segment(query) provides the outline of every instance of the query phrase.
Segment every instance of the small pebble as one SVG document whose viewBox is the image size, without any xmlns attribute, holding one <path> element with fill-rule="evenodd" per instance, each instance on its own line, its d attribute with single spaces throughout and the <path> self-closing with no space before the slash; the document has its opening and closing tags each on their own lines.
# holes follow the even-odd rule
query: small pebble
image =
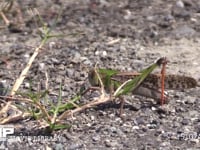
<svg viewBox="0 0 200 150">
<path fill-rule="evenodd" d="M 176 2 L 176 6 L 182 8 L 184 8 L 185 7 L 183 2 L 180 0 L 179 0 Z"/>
</svg>

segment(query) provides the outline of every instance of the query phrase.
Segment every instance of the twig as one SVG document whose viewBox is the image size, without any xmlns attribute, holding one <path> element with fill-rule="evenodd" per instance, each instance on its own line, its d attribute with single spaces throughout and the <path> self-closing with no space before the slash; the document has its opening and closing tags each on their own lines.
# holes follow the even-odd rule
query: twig
<svg viewBox="0 0 200 150">
<path fill-rule="evenodd" d="M 93 101 L 89 103 L 77 108 L 73 110 L 68 111 L 70 110 L 64 112 L 58 119 L 58 120 L 62 120 L 68 117 L 73 116 L 73 114 L 78 113 L 76 112 L 80 112 L 86 109 L 94 107 L 101 104 L 106 103 L 113 100 L 110 99 L 110 96 L 101 95 L 97 100 L 93 100 Z"/>
<path fill-rule="evenodd" d="M 6 123 L 15 121 L 23 119 L 30 116 L 30 113 L 21 113 L 17 114 L 13 116 L 9 116 L 7 117 L 2 120 L 1 119 L 1 124 L 6 124 Z"/>
</svg>

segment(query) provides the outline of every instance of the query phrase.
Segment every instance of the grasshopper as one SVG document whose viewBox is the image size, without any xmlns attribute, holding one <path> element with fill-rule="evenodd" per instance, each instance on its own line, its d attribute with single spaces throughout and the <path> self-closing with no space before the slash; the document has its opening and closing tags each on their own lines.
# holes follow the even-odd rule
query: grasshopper
<svg viewBox="0 0 200 150">
<path fill-rule="evenodd" d="M 135 95 L 139 95 L 147 97 L 152 98 L 158 101 L 161 100 L 160 104 L 163 104 L 163 99 L 167 101 L 167 93 L 164 93 L 164 88 L 174 90 L 179 90 L 193 88 L 197 86 L 197 82 L 194 78 L 186 76 L 169 74 L 165 75 L 164 68 L 164 66 L 161 73 L 162 74 L 153 74 L 151 73 L 156 67 L 161 65 L 165 66 L 167 62 L 166 58 L 161 57 L 158 61 L 147 68 L 139 72 L 121 72 L 117 70 L 109 69 L 91 69 L 88 76 L 90 84 L 93 86 L 100 86 L 100 82 L 97 76 L 97 72 L 102 81 L 105 89 L 108 92 L 112 94 L 113 90 L 117 91 L 115 90 L 119 89 L 121 85 L 122 87 L 122 91 L 121 93 L 119 92 L 114 94 L 115 97 L 129 93 L 131 93 Z M 122 85 L 128 81 L 130 81 L 128 83 L 123 86 Z M 126 90 L 128 86 L 129 86 L 128 90 Z"/>
</svg>

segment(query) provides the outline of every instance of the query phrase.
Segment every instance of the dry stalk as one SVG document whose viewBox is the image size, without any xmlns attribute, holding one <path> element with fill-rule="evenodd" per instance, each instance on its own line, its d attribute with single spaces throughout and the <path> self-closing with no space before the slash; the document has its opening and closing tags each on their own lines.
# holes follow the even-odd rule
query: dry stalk
<svg viewBox="0 0 200 150">
<path fill-rule="evenodd" d="M 42 42 L 40 46 L 39 44 L 39 47 L 36 48 L 33 54 L 29 60 L 26 66 L 22 72 L 21 73 L 19 77 L 16 81 L 11 91 L 11 94 L 9 95 L 13 95 L 11 96 L 15 95 L 15 93 L 18 89 L 22 83 L 28 72 L 32 64 L 39 52 L 39 51 L 43 45 Z"/>
<path fill-rule="evenodd" d="M 16 81 L 11 91 L 11 94 L 9 95 L 14 96 L 16 92 L 19 88 L 27 74 L 33 62 L 38 54 L 40 50 L 43 46 L 46 41 L 44 39 L 39 46 L 39 47 L 36 48 L 33 54 L 29 60 L 26 66 L 22 72 L 21 73 L 19 77 Z M 2 110 L 0 112 L 0 116 L 2 116 L 2 114 L 5 114 L 11 105 L 12 103 L 10 100 L 3 109 L 2 107 Z M 0 124 L 2 124 L 2 118 L 0 121 Z M 16 110 L 16 107 L 12 105 L 12 108 L 13 106 Z"/>
<path fill-rule="evenodd" d="M 6 24 L 6 26 L 9 26 L 10 24 L 10 22 L 2 11 L 0 11 L 0 16 L 2 17 Z"/>
<path fill-rule="evenodd" d="M 110 101 L 112 101 L 112 99 L 110 99 L 110 96 L 105 96 L 103 93 L 97 100 L 93 100 L 93 101 L 84 105 L 73 110 L 68 110 L 63 113 L 58 119 L 58 120 L 62 120 L 71 116 L 73 116 L 73 114 L 83 111 L 83 110 L 97 106 L 101 104 L 106 103 Z"/>
<path fill-rule="evenodd" d="M 9 122 L 12 122 L 26 118 L 30 116 L 30 113 L 20 113 L 18 114 L 17 114 L 13 116 L 9 116 L 5 118 L 2 119 L 4 120 L 1 120 L 1 124 L 5 124 Z"/>
</svg>

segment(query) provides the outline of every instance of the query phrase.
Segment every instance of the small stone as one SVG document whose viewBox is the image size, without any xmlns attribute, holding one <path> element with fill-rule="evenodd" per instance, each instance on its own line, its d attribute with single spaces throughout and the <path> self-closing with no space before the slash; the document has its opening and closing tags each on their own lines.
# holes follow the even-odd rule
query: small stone
<svg viewBox="0 0 200 150">
<path fill-rule="evenodd" d="M 59 143 L 54 146 L 55 150 L 64 150 L 64 145 L 63 145 L 60 143 Z"/>
<path fill-rule="evenodd" d="M 80 144 L 77 143 L 75 143 L 71 145 L 68 147 L 68 150 L 75 150 L 83 148 L 83 145 L 79 143 Z"/>
<path fill-rule="evenodd" d="M 173 127 L 176 128 L 180 126 L 180 123 L 178 122 L 173 122 Z"/>
<path fill-rule="evenodd" d="M 110 131 L 113 133 L 116 133 L 117 130 L 116 127 L 110 127 Z"/>
<path fill-rule="evenodd" d="M 116 134 L 120 136 L 120 137 L 124 137 L 125 139 L 126 135 L 125 133 L 130 133 L 130 129 L 128 128 L 124 128 L 126 129 L 122 131 L 121 129 L 117 129 L 116 132 Z"/>
<path fill-rule="evenodd" d="M 171 14 L 167 14 L 169 15 L 164 16 L 164 20 L 166 21 L 170 21 L 175 20 L 173 16 Z"/>
<path fill-rule="evenodd" d="M 71 61 L 75 63 L 79 63 L 80 62 L 81 54 L 79 52 L 75 52 L 74 51 L 73 56 Z"/>
<path fill-rule="evenodd" d="M 118 143 L 117 141 L 111 141 L 107 139 L 106 141 L 105 139 L 105 143 L 106 147 L 115 147 L 119 144 Z"/>
<path fill-rule="evenodd" d="M 105 56 L 107 56 L 107 52 L 105 51 L 103 51 L 102 55 Z"/>
<path fill-rule="evenodd" d="M 161 137 L 167 139 L 171 138 L 172 134 L 167 132 L 165 134 L 164 130 L 162 134 L 161 132 Z M 159 134 L 158 133 L 158 135 L 159 135 Z"/>
<path fill-rule="evenodd" d="M 52 42 L 49 42 L 49 48 L 51 51 L 56 44 L 53 40 Z"/>
<path fill-rule="evenodd" d="M 71 77 L 73 77 L 74 70 L 72 69 L 67 69 L 66 72 L 66 76 Z"/>
<path fill-rule="evenodd" d="M 196 18 L 191 18 L 190 20 L 195 23 L 198 21 Z"/>
<path fill-rule="evenodd" d="M 145 121 L 143 117 L 139 117 L 134 120 L 134 121 L 136 124 L 137 125 L 143 124 L 141 125 L 145 124 Z"/>
<path fill-rule="evenodd" d="M 180 129 L 185 133 L 190 133 L 191 132 L 193 127 L 189 125 L 186 125 L 182 127 L 184 128 Z"/>
<path fill-rule="evenodd" d="M 78 58 L 77 59 L 81 57 L 81 54 L 78 52 L 74 52 L 74 58 Z"/>
<path fill-rule="evenodd" d="M 108 147 L 111 147 L 112 145 L 110 140 L 106 139 L 105 141 L 105 145 Z"/>
<path fill-rule="evenodd" d="M 133 126 L 132 128 L 133 130 L 137 130 L 140 129 L 139 126 Z"/>
<path fill-rule="evenodd" d="M 165 147 L 167 147 L 171 145 L 170 142 L 162 142 L 160 146 Z"/>
<path fill-rule="evenodd" d="M 147 19 L 149 21 L 153 21 L 157 18 L 154 16 L 147 16 L 146 20 Z"/>
<path fill-rule="evenodd" d="M 176 112 L 176 113 L 183 112 L 187 111 L 185 109 L 185 108 L 178 106 L 175 108 Z"/>
<path fill-rule="evenodd" d="M 124 19 L 127 20 L 131 19 L 133 15 L 132 14 L 130 10 L 125 10 L 124 12 L 125 16 L 124 14 Z"/>
<path fill-rule="evenodd" d="M 176 2 L 176 6 L 182 8 L 184 8 L 185 7 L 183 2 L 180 0 Z"/>
<path fill-rule="evenodd" d="M 92 115 L 90 118 L 92 121 L 95 120 L 95 116 Z"/>
<path fill-rule="evenodd" d="M 51 61 L 55 64 L 60 64 L 60 61 L 56 58 L 51 58 Z"/>
<path fill-rule="evenodd" d="M 182 122 L 183 125 L 188 125 L 190 121 L 187 119 L 183 119 Z"/>
<path fill-rule="evenodd" d="M 30 83 L 26 82 L 24 84 L 25 89 L 26 88 L 30 88 Z"/>
<path fill-rule="evenodd" d="M 182 8 L 178 7 L 173 7 L 172 12 L 172 14 L 173 16 L 182 18 L 187 19 L 191 18 L 191 12 L 188 11 Z"/>
<path fill-rule="evenodd" d="M 86 65 L 90 66 L 92 63 L 89 59 L 87 59 L 83 61 L 83 64 Z"/>
<path fill-rule="evenodd" d="M 151 108 L 153 111 L 158 110 L 154 107 L 151 107 Z"/>
<path fill-rule="evenodd" d="M 82 61 L 80 62 L 85 61 L 89 59 L 86 57 L 80 57 L 80 61 Z"/>
<path fill-rule="evenodd" d="M 44 70 L 45 68 L 45 63 L 39 63 L 39 68 L 40 70 Z"/>
<path fill-rule="evenodd" d="M 92 136 L 92 140 L 95 142 L 100 141 L 100 136 L 98 135 L 93 137 Z"/>
<path fill-rule="evenodd" d="M 97 56 L 101 53 L 99 51 L 95 51 L 95 55 Z"/>
<path fill-rule="evenodd" d="M 24 54 L 24 58 L 27 59 L 31 58 L 30 57 L 30 55 L 28 54 Z"/>
<path fill-rule="evenodd" d="M 196 102 L 196 98 L 192 97 L 189 97 L 186 101 L 185 103 L 188 104 L 194 104 Z"/>
<path fill-rule="evenodd" d="M 60 77 L 56 78 L 55 77 L 55 82 L 58 83 L 62 83 L 62 78 Z"/>
<path fill-rule="evenodd" d="M 150 129 L 156 129 L 157 125 L 155 124 L 147 124 L 146 126 Z"/>
<path fill-rule="evenodd" d="M 99 0 L 100 6 L 103 7 L 109 7 L 110 5 L 110 3 L 105 0 Z"/>
<path fill-rule="evenodd" d="M 190 139 L 190 142 L 197 144 L 199 143 L 199 139 L 197 138 L 193 138 L 195 139 Z"/>
<path fill-rule="evenodd" d="M 171 32 L 175 35 L 176 38 L 188 37 L 191 37 L 195 35 L 196 31 L 192 28 L 186 25 L 182 26 L 180 26 Z"/>
</svg>

